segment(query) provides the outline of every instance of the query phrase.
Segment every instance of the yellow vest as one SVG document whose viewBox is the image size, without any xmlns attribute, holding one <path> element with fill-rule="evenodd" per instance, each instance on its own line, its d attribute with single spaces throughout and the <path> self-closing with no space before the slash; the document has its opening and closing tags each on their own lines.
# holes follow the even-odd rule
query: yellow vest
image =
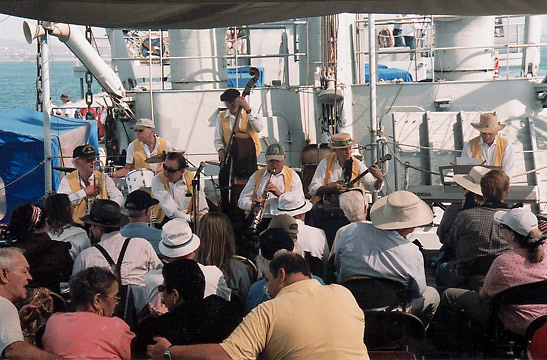
<svg viewBox="0 0 547 360">
<path fill-rule="evenodd" d="M 152 165 L 145 162 L 146 158 L 142 142 L 137 139 L 132 142 L 133 143 L 134 155 L 133 159 L 134 159 L 133 165 L 135 169 L 142 169 L 140 168 L 152 169 Z M 157 150 L 157 155 L 165 151 L 166 151 L 166 140 L 156 135 L 156 141 L 160 141 L 159 142 Z M 161 168 L 162 162 L 157 165 Z"/>
<path fill-rule="evenodd" d="M 290 192 L 292 188 L 293 171 L 289 166 L 284 166 L 283 171 L 282 169 L 284 180 L 284 193 Z M 252 198 L 253 200 L 257 195 L 258 189 L 267 169 L 268 168 L 264 167 L 255 172 L 254 181 L 254 188 Z M 247 216 L 251 213 L 248 211 L 245 212 Z"/>
<path fill-rule="evenodd" d="M 502 166 L 504 154 L 507 144 L 507 138 L 503 137 L 504 136 L 497 135 L 495 141 L 496 145 L 495 158 L 493 166 Z M 480 135 L 470 140 L 470 145 L 473 158 L 482 159 L 482 153 L 480 143 L 479 145 Z"/>
<path fill-rule="evenodd" d="M 193 194 L 192 181 L 194 177 L 194 173 L 189 171 L 185 170 L 183 174 L 187 188 L 187 190 L 192 196 L 189 204 L 187 209 L 187 213 L 192 217 L 193 211 Z M 161 224 L 165 218 L 165 214 L 159 203 L 153 207 L 153 213 L 156 218 L 156 223 Z M 169 187 L 168 182 L 163 172 L 158 174 L 159 177 L 166 191 L 169 191 Z"/>
<path fill-rule="evenodd" d="M 262 150 L 259 137 L 257 132 L 253 129 L 248 120 L 246 112 L 242 108 L 240 116 L 240 129 L 250 135 L 255 145 L 256 153 L 256 157 L 260 154 Z M 232 127 L 230 123 L 230 117 L 227 110 L 221 111 L 219 117 L 221 122 L 222 128 L 222 135 L 225 149 L 229 141 L 232 130 Z"/>
<path fill-rule="evenodd" d="M 323 186 L 327 185 L 330 178 L 334 169 L 335 163 L 337 160 L 336 153 L 332 153 L 326 157 L 326 171 L 325 176 L 323 180 Z M 356 158 L 352 156 L 352 179 L 355 179 L 359 174 L 359 163 Z M 310 201 L 314 204 L 321 199 L 318 195 L 313 195 Z M 353 185 L 353 187 L 357 187 L 359 183 L 358 182 Z"/>
<path fill-rule="evenodd" d="M 78 204 L 74 206 L 73 217 L 74 222 L 83 226 L 83 222 L 79 219 L 86 215 L 87 205 L 86 199 L 82 199 Z M 98 199 L 109 199 L 107 190 L 106 189 L 106 184 L 101 175 L 98 171 L 94 171 L 94 175 L 97 187 L 99 191 Z M 81 190 L 80 181 L 79 175 L 77 170 L 76 170 L 66 175 L 69 184 L 72 192 L 77 192 Z"/>
</svg>

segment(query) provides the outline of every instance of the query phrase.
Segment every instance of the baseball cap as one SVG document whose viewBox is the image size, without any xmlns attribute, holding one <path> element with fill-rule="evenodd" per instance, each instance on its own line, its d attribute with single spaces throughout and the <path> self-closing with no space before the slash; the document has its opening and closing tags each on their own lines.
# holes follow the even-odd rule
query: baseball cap
<svg viewBox="0 0 547 360">
<path fill-rule="evenodd" d="M 278 143 L 273 144 L 269 145 L 266 151 L 265 156 L 266 161 L 271 160 L 283 160 L 285 157 L 285 151 L 282 145 Z"/>
<path fill-rule="evenodd" d="M 538 221 L 536 216 L 530 211 L 526 209 L 520 208 L 516 208 L 508 211 L 497 211 L 494 215 L 494 219 L 498 222 L 507 226 L 519 234 L 524 236 L 528 236 L 531 231 L 538 228 Z"/>
</svg>

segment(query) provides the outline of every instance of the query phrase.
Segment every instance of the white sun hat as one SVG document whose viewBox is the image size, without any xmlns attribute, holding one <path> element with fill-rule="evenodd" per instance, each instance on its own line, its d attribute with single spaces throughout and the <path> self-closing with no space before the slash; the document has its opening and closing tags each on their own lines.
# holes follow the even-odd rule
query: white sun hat
<svg viewBox="0 0 547 360">
<path fill-rule="evenodd" d="M 422 226 L 430 223 L 434 220 L 432 211 L 428 205 L 412 192 L 404 191 L 397 191 L 377 200 L 372 207 L 370 215 L 373 225 L 378 228 L 384 230 L 394 230 Z"/>
<path fill-rule="evenodd" d="M 469 174 L 460 174 L 454 175 L 454 180 L 457 184 L 470 191 L 474 193 L 482 196 L 482 192 L 480 183 L 483 176 L 491 170 L 487 168 L 480 166 L 475 166 L 470 170 Z"/>
</svg>

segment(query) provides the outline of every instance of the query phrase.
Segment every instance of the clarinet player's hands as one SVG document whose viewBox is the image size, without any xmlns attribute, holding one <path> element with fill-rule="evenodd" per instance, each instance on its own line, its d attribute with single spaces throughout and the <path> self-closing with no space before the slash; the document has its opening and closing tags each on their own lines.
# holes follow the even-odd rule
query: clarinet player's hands
<svg viewBox="0 0 547 360">
<path fill-rule="evenodd" d="M 255 197 L 251 205 L 251 210 L 255 210 L 257 207 L 261 206 L 264 201 L 264 198 L 262 196 L 259 196 Z"/>
</svg>

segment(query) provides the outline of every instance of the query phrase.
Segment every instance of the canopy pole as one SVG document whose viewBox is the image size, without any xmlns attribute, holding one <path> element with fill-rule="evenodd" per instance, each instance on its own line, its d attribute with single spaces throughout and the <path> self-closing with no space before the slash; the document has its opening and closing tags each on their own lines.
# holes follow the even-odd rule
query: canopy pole
<svg viewBox="0 0 547 360">
<path fill-rule="evenodd" d="M 370 101 L 370 140 L 372 145 L 371 150 L 371 164 L 375 164 L 376 160 L 377 148 L 376 144 L 377 138 L 377 124 L 376 117 L 377 119 L 376 95 L 377 97 L 376 88 L 377 81 L 376 78 L 376 41 L 375 18 L 374 14 L 368 14 L 369 36 L 369 79 Z M 377 192 L 372 192 L 372 201 L 375 202 L 377 198 Z"/>
<path fill-rule="evenodd" d="M 44 154 L 45 194 L 46 196 L 51 195 L 53 191 L 52 184 L 52 169 L 51 146 L 51 120 L 50 116 L 51 104 L 50 98 L 49 57 L 49 48 L 48 35 L 46 31 L 45 35 L 40 37 L 41 47 L 42 80 L 42 107 L 43 117 L 44 139 Z"/>
</svg>

